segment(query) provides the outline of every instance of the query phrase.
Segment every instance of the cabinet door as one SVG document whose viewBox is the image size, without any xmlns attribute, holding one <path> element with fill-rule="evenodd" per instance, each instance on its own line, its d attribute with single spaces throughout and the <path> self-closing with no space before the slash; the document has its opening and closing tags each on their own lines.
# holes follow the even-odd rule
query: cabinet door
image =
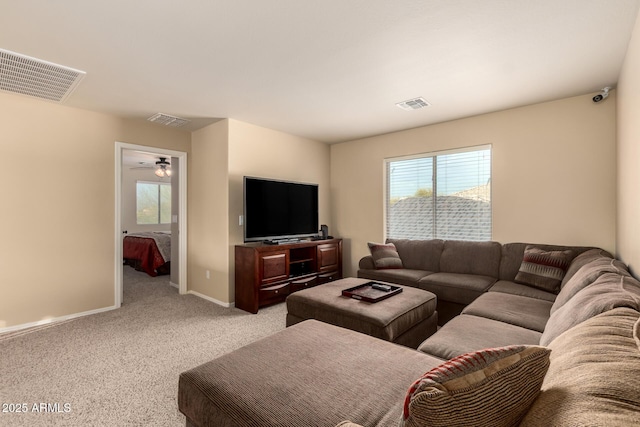
<svg viewBox="0 0 640 427">
<path fill-rule="evenodd" d="M 331 271 L 335 271 L 339 270 L 340 261 L 339 256 L 339 249 L 337 244 L 323 244 L 317 246 L 317 258 L 318 272 L 321 273 Z"/>
<path fill-rule="evenodd" d="M 289 275 L 289 252 L 285 250 L 277 252 L 261 253 L 259 257 L 259 268 L 260 272 L 259 276 L 261 279 L 261 287 L 271 283 L 287 279 Z"/>
</svg>

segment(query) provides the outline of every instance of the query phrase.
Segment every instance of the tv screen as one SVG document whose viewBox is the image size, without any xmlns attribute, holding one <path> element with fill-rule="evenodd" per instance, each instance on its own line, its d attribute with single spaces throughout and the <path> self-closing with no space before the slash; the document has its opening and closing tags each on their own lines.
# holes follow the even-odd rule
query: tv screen
<svg viewBox="0 0 640 427">
<path fill-rule="evenodd" d="M 318 185 L 265 179 L 244 176 L 244 242 L 259 241 L 293 239 L 318 235 Z"/>
</svg>

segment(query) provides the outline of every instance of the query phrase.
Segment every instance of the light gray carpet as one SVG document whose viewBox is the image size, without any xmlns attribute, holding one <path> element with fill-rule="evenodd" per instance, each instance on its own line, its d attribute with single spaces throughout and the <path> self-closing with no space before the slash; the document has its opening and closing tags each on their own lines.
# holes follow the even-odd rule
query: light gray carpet
<svg viewBox="0 0 640 427">
<path fill-rule="evenodd" d="M 58 325 L 0 338 L 0 404 L 0 426 L 184 426 L 184 418 L 177 408 L 178 375 L 184 371 L 284 328 L 286 311 L 284 304 L 263 308 L 256 316 L 237 309 L 227 309 L 192 295 L 179 296 L 177 290 L 168 284 L 168 276 L 153 278 L 125 266 L 125 290 L 124 303 L 121 309 L 72 320 Z M 27 413 L 6 413 L 3 409 L 15 409 L 4 404 L 26 404 Z M 44 403 L 43 408 L 61 412 L 34 412 Z"/>
</svg>

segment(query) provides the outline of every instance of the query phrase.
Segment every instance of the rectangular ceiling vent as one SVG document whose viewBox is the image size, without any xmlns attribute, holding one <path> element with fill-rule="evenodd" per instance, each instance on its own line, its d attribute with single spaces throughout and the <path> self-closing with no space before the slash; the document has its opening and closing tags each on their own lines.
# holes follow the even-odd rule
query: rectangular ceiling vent
<svg viewBox="0 0 640 427">
<path fill-rule="evenodd" d="M 61 103 L 65 101 L 75 89 L 86 74 L 85 72 L 12 52 L 0 48 L 0 90 L 29 96 Z"/>
<path fill-rule="evenodd" d="M 417 98 L 412 99 L 398 103 L 396 105 L 401 108 L 405 110 L 416 110 L 430 106 L 430 105 L 425 99 L 421 97 L 417 97 Z"/>
<path fill-rule="evenodd" d="M 147 120 L 155 123 L 173 127 L 179 127 L 184 125 L 190 122 L 190 120 L 173 116 L 166 114 L 162 113 L 158 113 L 147 119 Z"/>
</svg>

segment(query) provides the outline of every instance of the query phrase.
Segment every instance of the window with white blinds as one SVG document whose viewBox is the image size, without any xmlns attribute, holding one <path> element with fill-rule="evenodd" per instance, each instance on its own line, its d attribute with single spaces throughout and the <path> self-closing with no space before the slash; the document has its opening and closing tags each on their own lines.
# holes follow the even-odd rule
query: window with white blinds
<svg viewBox="0 0 640 427">
<path fill-rule="evenodd" d="M 491 145 L 481 147 L 387 160 L 386 234 L 387 238 L 464 240 L 481 241 L 492 240 L 491 183 Z"/>
<path fill-rule="evenodd" d="M 136 202 L 137 210 L 136 214 L 137 220 L 137 224 L 141 225 L 162 224 L 169 224 L 171 219 L 171 183 L 160 183 L 137 181 L 136 190 Z"/>
</svg>

